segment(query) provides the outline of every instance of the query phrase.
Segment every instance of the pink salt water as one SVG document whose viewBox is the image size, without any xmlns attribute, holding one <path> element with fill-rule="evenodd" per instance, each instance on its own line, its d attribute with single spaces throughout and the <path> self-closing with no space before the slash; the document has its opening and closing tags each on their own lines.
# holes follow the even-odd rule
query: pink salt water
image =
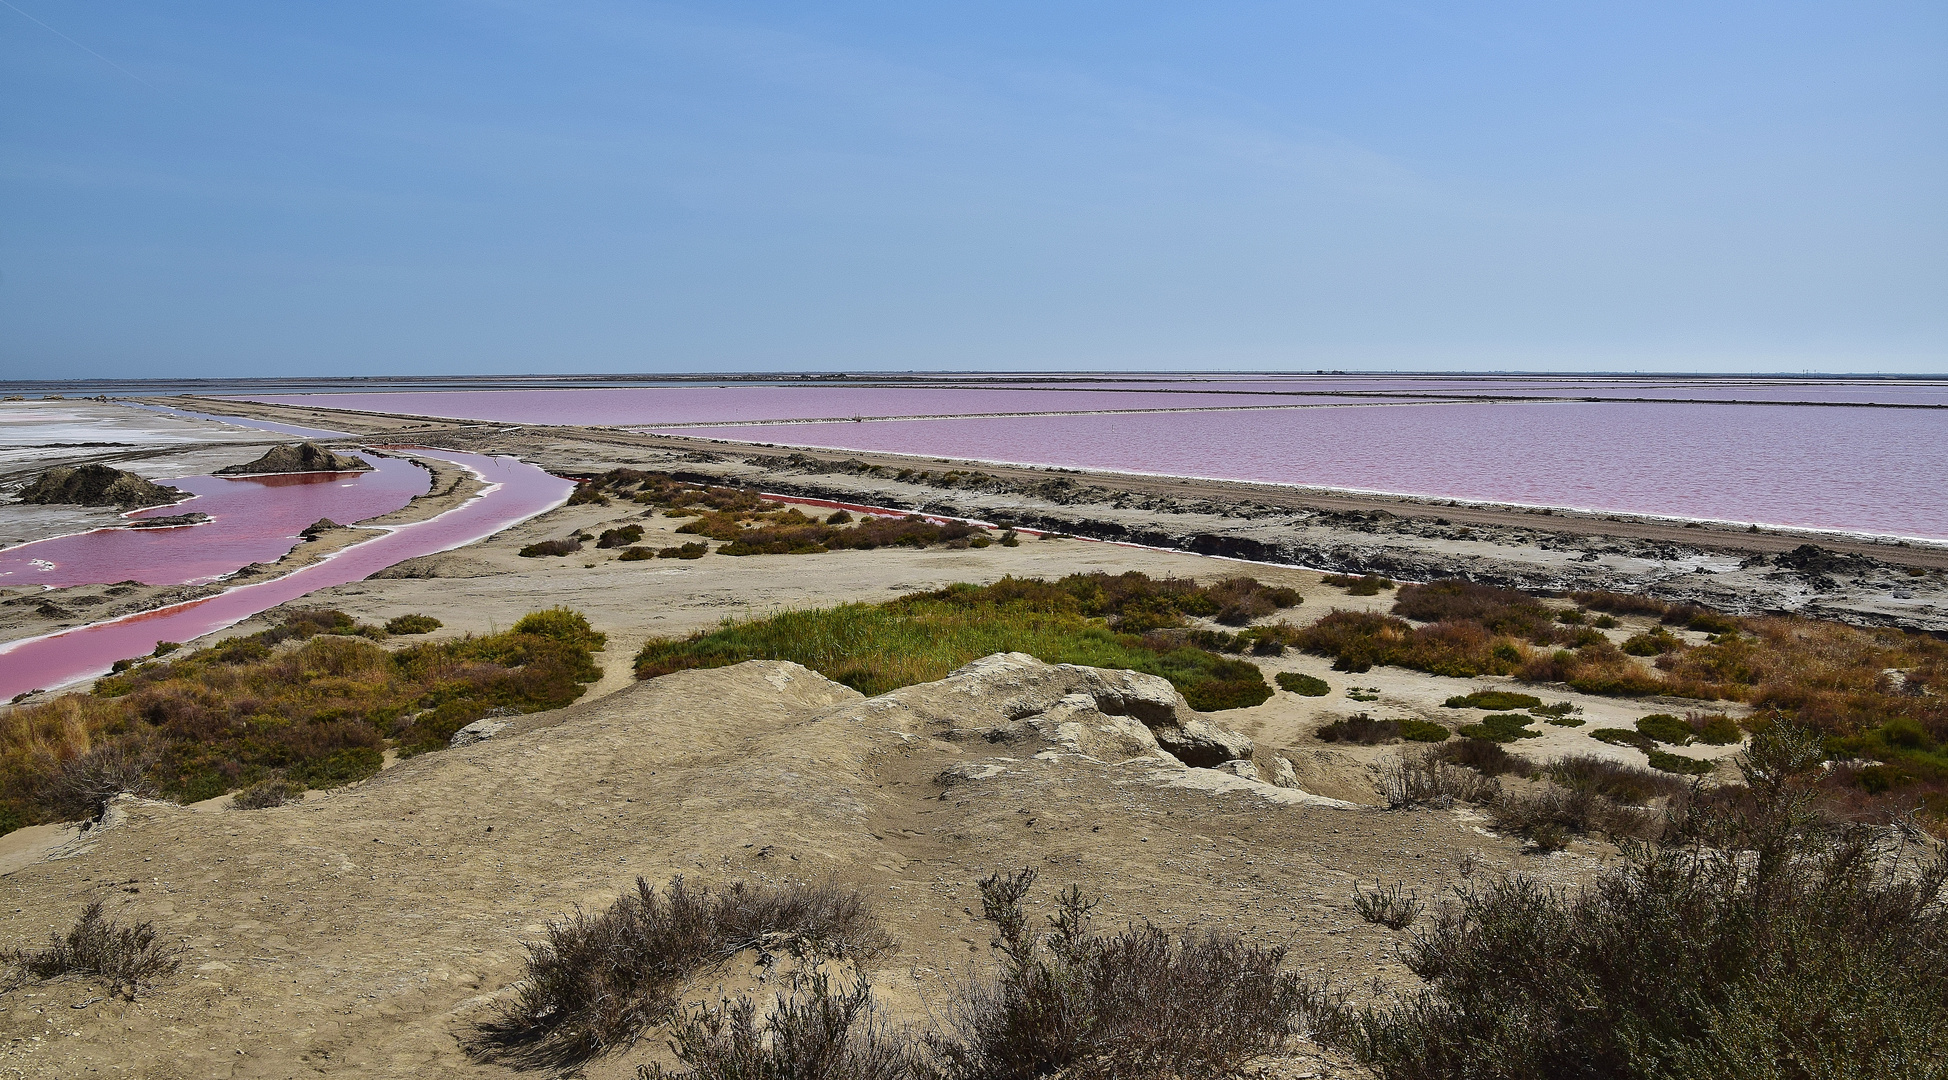
<svg viewBox="0 0 1948 1080">
<path fill-rule="evenodd" d="M 1948 413 L 1932 410 L 1820 407 L 1565 402 L 1561 403 L 1423 404 L 1225 413 L 1175 413 L 684 428 L 672 433 L 839 450 L 860 450 L 1223 479 L 1814 528 L 1948 540 Z"/>
<path fill-rule="evenodd" d="M 515 459 L 418 449 L 414 452 L 473 469 L 491 485 L 479 497 L 438 517 L 396 527 L 281 578 L 233 589 L 216 596 L 112 621 L 0 646 L 0 700 L 37 688 L 51 688 L 106 672 L 115 660 L 148 655 L 160 641 L 189 641 L 316 590 L 357 581 L 403 560 L 463 546 L 564 502 L 573 484 Z"/>
<path fill-rule="evenodd" d="M 371 472 L 319 473 L 238 477 L 194 476 L 160 481 L 194 494 L 188 501 L 124 515 L 131 523 L 195 512 L 209 514 L 210 522 L 186 526 L 102 529 L 0 549 L 0 587 L 37 586 L 59 587 L 130 580 L 152 585 L 206 582 L 235 571 L 249 563 L 275 561 L 299 543 L 301 530 L 323 518 L 347 525 L 394 511 L 428 490 L 430 478 L 426 470 L 403 459 L 361 453 L 376 468 Z"/>
</svg>

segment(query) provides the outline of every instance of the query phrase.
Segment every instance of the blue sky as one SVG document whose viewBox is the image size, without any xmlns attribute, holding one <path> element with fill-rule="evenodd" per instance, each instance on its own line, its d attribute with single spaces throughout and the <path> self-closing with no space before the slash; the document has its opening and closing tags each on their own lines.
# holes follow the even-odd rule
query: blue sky
<svg viewBox="0 0 1948 1080">
<path fill-rule="evenodd" d="M 1948 370 L 1948 5 L 1933 3 L 984 3 L 258 2 L 6 0 L 0 11 L 0 364 L 6 377 L 865 369 Z"/>
</svg>

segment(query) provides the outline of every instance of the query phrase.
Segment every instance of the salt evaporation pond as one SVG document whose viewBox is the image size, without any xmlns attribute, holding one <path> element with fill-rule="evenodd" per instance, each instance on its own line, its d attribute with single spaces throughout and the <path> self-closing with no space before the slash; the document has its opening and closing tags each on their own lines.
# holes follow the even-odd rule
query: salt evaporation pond
<svg viewBox="0 0 1948 1080">
<path fill-rule="evenodd" d="M 1554 507 L 1754 523 L 1948 540 L 1948 413 L 1934 410 L 1643 403 L 1444 403 L 1272 411 L 1026 417 L 675 429 L 672 434 L 813 447 L 1274 483 Z"/>
<path fill-rule="evenodd" d="M 463 506 L 431 519 L 389 528 L 386 532 L 284 576 L 256 584 L 237 587 L 213 597 L 0 646 L 0 700 L 34 689 L 51 688 L 107 672 L 115 660 L 150 654 L 160 641 L 189 641 L 316 590 L 354 582 L 401 561 L 469 544 L 564 502 L 573 484 L 515 459 L 417 449 L 416 453 L 471 469 L 491 485 Z"/>
<path fill-rule="evenodd" d="M 130 581 L 154 586 L 206 582 L 234 572 L 249 563 L 276 561 L 300 542 L 300 531 L 323 518 L 347 525 L 395 511 L 429 489 L 430 473 L 405 459 L 359 454 L 377 467 L 371 472 L 317 473 L 241 477 L 193 476 L 158 481 L 193 493 L 191 500 L 123 515 L 132 522 L 196 512 L 208 514 L 212 520 L 201 524 L 167 527 L 102 529 L 0 549 L 0 587 L 35 586 L 57 587 Z"/>
</svg>

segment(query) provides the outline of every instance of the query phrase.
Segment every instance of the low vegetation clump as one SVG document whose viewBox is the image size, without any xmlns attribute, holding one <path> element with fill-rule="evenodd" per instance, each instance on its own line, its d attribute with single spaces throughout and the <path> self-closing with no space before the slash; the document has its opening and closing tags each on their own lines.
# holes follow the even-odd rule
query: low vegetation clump
<svg viewBox="0 0 1948 1080">
<path fill-rule="evenodd" d="M 1181 579 L 1153 579 L 1135 572 L 1120 575 L 1080 574 L 1053 581 L 1007 578 L 988 586 L 957 585 L 888 602 L 789 612 L 674 639 L 648 641 L 636 659 L 636 676 L 649 679 L 681 670 L 717 667 L 754 659 L 794 661 L 870 696 L 943 677 L 970 661 L 998 652 L 1020 651 L 1045 661 L 1139 671 L 1167 678 L 1196 710 L 1209 711 L 1257 705 L 1273 693 L 1257 667 L 1198 644 L 1200 632 L 1164 628 L 1185 623 L 1192 614 L 1216 613 L 1235 598 L 1270 591 L 1246 578 L 1204 586 Z M 1222 634 L 1224 644 L 1239 645 L 1242 635 Z"/>
<path fill-rule="evenodd" d="M 580 551 L 582 547 L 581 541 L 573 537 L 540 541 L 524 546 L 518 552 L 519 557 L 555 557 L 564 556 Z"/>
<path fill-rule="evenodd" d="M 386 633 L 394 635 L 413 635 L 429 633 L 442 628 L 443 624 L 439 619 L 422 614 L 407 614 L 388 620 L 384 626 Z"/>
<path fill-rule="evenodd" d="M 1704 814 L 1674 810 L 1650 841 L 1625 847 L 1623 862 L 1579 891 L 1560 890 L 1519 874 L 1468 886 L 1402 949 L 1401 958 L 1428 988 L 1395 1003 L 1326 1004 L 1317 1037 L 1356 1054 L 1387 1080 L 1572 1076 L 1609 1080 L 1689 1076 L 1782 1077 L 1923 1077 L 1938 1075 L 1941 1047 L 1948 1044 L 1948 854 L 1918 855 L 1891 831 L 1839 823 L 1815 811 L 1821 750 L 1817 737 L 1786 723 L 1757 734 L 1742 762 L 1745 794 Z"/>
<path fill-rule="evenodd" d="M 1374 745 L 1392 741 L 1400 736 L 1400 725 L 1393 720 L 1375 719 L 1364 712 L 1332 721 L 1317 730 L 1316 737 L 1324 742 L 1345 742 L 1363 745 Z"/>
<path fill-rule="evenodd" d="M 1208 931 L 1176 934 L 1146 922 L 1112 933 L 1097 933 L 1090 927 L 1095 902 L 1071 885 L 1059 895 L 1047 934 L 1034 934 L 1021 904 L 1036 878 L 1033 869 L 990 877 L 980 882 L 984 916 L 996 925 L 1004 962 L 997 979 L 968 988 L 950 1014 L 950 1029 L 930 1039 L 940 1070 L 953 1080 L 995 1080 L 1056 1075 L 1094 1080 L 1141 1076 L 1224 1077 L 1241 1075 L 1245 1062 L 1283 1047 L 1308 997 L 1298 975 L 1283 970 L 1284 949 L 1246 945 L 1232 934 Z"/>
<path fill-rule="evenodd" d="M 1487 777 L 1510 775 L 1525 777 L 1533 773 L 1533 767 L 1526 759 L 1510 753 L 1496 742 L 1470 738 L 1448 741 L 1433 751 L 1433 760 L 1469 768 Z"/>
<path fill-rule="evenodd" d="M 1456 802 L 1487 803 L 1500 794 L 1499 782 L 1482 771 L 1461 767 L 1439 749 L 1407 752 L 1380 765 L 1380 790 L 1390 809 L 1396 810 L 1417 807 L 1447 808 Z"/>
<path fill-rule="evenodd" d="M 1420 742 L 1443 742 L 1450 738 L 1452 733 L 1444 725 L 1415 718 L 1399 720 L 1401 738 L 1406 740 Z"/>
<path fill-rule="evenodd" d="M 146 921 L 123 926 L 104 914 L 103 902 L 95 901 L 86 905 L 74 926 L 64 934 L 54 935 L 46 947 L 38 949 L 7 948 L 0 951 L 0 964 L 10 969 L 15 979 L 47 980 L 74 975 L 94 976 L 114 984 L 131 1001 L 142 987 L 176 973 L 180 968 L 182 949 L 162 944 L 152 924 Z"/>
<path fill-rule="evenodd" d="M 599 535 L 596 546 L 600 549 L 608 549 L 633 545 L 642 539 L 645 531 L 641 525 L 633 524 L 625 526 L 606 529 Z"/>
<path fill-rule="evenodd" d="M 1507 711 L 1521 709 L 1536 710 L 1544 707 L 1540 698 L 1523 693 L 1491 690 L 1482 690 L 1459 696 L 1452 696 L 1445 700 L 1444 708 L 1471 708 L 1498 711 Z"/>
<path fill-rule="evenodd" d="M 1389 887 L 1381 887 L 1377 883 L 1372 890 L 1358 890 L 1354 893 L 1353 902 L 1356 910 L 1365 921 L 1399 931 L 1412 924 L 1426 910 L 1417 893 L 1407 889 L 1403 883 L 1397 883 Z"/>
<path fill-rule="evenodd" d="M 1527 726 L 1535 720 L 1532 716 L 1518 713 L 1504 713 L 1485 716 L 1480 722 L 1463 726 L 1457 730 L 1459 734 L 1472 739 L 1501 743 L 1510 742 L 1521 739 L 1538 737 L 1543 733 L 1532 730 Z"/>
<path fill-rule="evenodd" d="M 277 777 L 260 781 L 236 793 L 232 798 L 232 808 L 243 810 L 266 809 L 283 805 L 294 798 L 302 795 L 302 788 L 283 778 Z"/>
<path fill-rule="evenodd" d="M 1673 774 L 1699 776 L 1710 774 L 1714 768 L 1711 762 L 1654 749 L 1647 751 L 1647 760 L 1651 768 Z"/>
<path fill-rule="evenodd" d="M 1689 790 L 1688 785 L 1667 775 L 1593 755 L 1570 755 L 1557 760 L 1543 770 L 1548 779 L 1570 790 L 1586 790 L 1625 805 L 1644 806 L 1655 798 L 1681 796 Z"/>
<path fill-rule="evenodd" d="M 1637 720 L 1634 725 L 1637 731 L 1658 742 L 1676 746 L 1683 746 L 1691 742 L 1694 733 L 1690 725 L 1672 714 L 1650 714 Z"/>
<path fill-rule="evenodd" d="M 1361 596 L 1373 596 L 1384 590 L 1392 590 L 1395 586 L 1395 582 L 1382 576 L 1372 575 L 1356 575 L 1330 574 L 1324 576 L 1322 580 L 1324 584 L 1342 588 L 1348 595 Z"/>
<path fill-rule="evenodd" d="M 680 876 L 661 892 L 642 878 L 602 912 L 581 912 L 549 925 L 543 940 L 529 945 L 526 976 L 515 998 L 477 1029 L 467 1048 L 479 1059 L 528 1066 L 570 1067 L 632 1045 L 676 1007 L 675 990 L 685 979 L 748 949 L 789 953 L 800 958 L 871 958 L 891 944 L 860 894 L 832 885 L 730 886 L 720 890 L 690 887 Z"/>
<path fill-rule="evenodd" d="M 1565 626 L 1543 602 L 1514 590 L 1451 581 L 1401 586 L 1391 614 L 1338 611 L 1291 635 L 1288 645 L 1332 659 L 1335 669 L 1356 672 L 1384 663 L 1449 676 L 1509 675 L 1530 683 L 1560 683 L 1586 693 L 1617 697 L 1659 696 L 1739 702 L 1751 707 L 1754 729 L 1783 720 L 1818 731 L 1831 758 L 1882 764 L 1831 770 L 1828 786 L 1860 816 L 1884 815 L 1920 803 L 1931 828 L 1948 829 L 1948 641 L 1892 628 L 1866 628 L 1793 616 L 1736 618 L 1702 608 L 1613 593 L 1577 593 L 1573 598 L 1589 610 L 1603 612 L 1596 625 L 1618 614 L 1656 617 L 1660 626 L 1641 636 L 1656 647 L 1643 657 L 1630 656 L 1592 626 Z M 1737 723 L 1701 712 L 1690 738 L 1737 742 Z M 1627 741 L 1608 728 L 1594 737 L 1653 750 L 1655 741 L 1636 733 Z M 1667 627 L 1679 627 L 1713 635 L 1706 644 L 1688 645 Z"/>
<path fill-rule="evenodd" d="M 674 1072 L 654 1063 L 637 1066 L 640 1080 L 943 1080 L 918 1040 L 886 1022 L 867 981 L 858 978 L 850 989 L 841 989 L 830 973 L 819 971 L 807 977 L 793 977 L 790 991 L 777 993 L 773 1006 L 765 1010 L 750 996 L 687 1010 L 674 1019 L 668 1045 L 684 1069 Z"/>
<path fill-rule="evenodd" d="M 376 773 L 388 748 L 406 754 L 445 747 L 455 731 L 495 708 L 526 712 L 566 706 L 600 675 L 591 655 L 604 641 L 577 612 L 556 609 L 525 615 L 510 631 L 386 649 L 372 639 L 386 635 L 337 611 L 294 611 L 270 629 L 99 679 L 92 691 L 16 708 L 0 721 L 0 804 L 15 826 L 95 816 L 105 800 L 124 790 L 195 802 L 277 777 L 299 788 L 328 788 Z"/>
<path fill-rule="evenodd" d="M 752 527 L 723 515 L 712 515 L 683 527 L 678 532 L 693 532 L 727 542 L 718 553 L 734 556 L 773 554 L 819 554 L 834 550 L 873 550 L 885 547 L 925 547 L 940 545 L 952 548 L 984 547 L 993 542 L 983 528 L 963 522 L 933 520 L 915 514 L 899 518 L 868 517 L 848 526 L 836 526 L 817 521 L 794 508 L 774 513 L 769 522 Z"/>
<path fill-rule="evenodd" d="M 1332 689 L 1326 681 L 1313 676 L 1288 672 L 1281 672 L 1274 677 L 1278 688 L 1301 696 L 1320 697 L 1328 695 Z"/>
</svg>

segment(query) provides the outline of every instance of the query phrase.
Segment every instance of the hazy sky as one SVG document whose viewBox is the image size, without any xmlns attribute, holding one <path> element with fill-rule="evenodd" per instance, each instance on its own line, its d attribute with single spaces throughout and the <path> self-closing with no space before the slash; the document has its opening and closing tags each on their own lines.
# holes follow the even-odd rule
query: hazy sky
<svg viewBox="0 0 1948 1080">
<path fill-rule="evenodd" d="M 1920 3 L 1242 3 L 586 2 L 0 0 L 0 372 L 9 377 L 938 368 L 1414 368 L 1948 371 L 1948 4 Z"/>
</svg>

